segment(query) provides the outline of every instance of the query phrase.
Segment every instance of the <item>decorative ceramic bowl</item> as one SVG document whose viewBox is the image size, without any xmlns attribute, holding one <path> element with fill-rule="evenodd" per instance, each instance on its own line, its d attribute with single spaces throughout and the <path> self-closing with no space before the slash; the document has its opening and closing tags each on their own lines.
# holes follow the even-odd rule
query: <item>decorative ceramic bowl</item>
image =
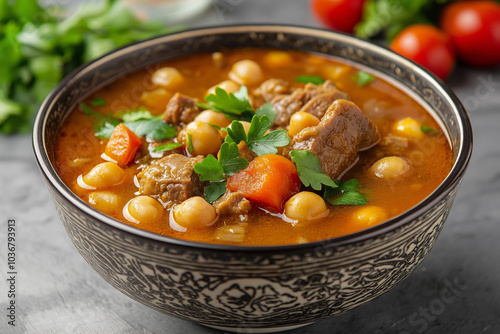
<svg viewBox="0 0 500 334">
<path fill-rule="evenodd" d="M 309 28 L 273 25 L 253 25 L 207 28 L 168 35 L 125 47 L 84 66 L 67 77 L 48 97 L 42 106 L 36 120 L 33 141 L 36 158 L 70 239 L 83 257 L 106 281 L 126 295 L 158 311 L 212 327 L 232 331 L 267 332 L 291 329 L 340 314 L 362 305 L 388 291 L 407 277 L 426 257 L 439 234 L 451 207 L 471 155 L 472 135 L 470 122 L 462 106 L 453 93 L 438 79 L 413 63 L 382 47 L 342 34 Z M 448 132 L 453 152 L 454 165 L 448 177 L 429 197 L 408 211 L 379 225 L 354 234 L 312 243 L 282 246 L 248 247 L 203 244 L 164 237 L 132 227 L 98 212 L 71 193 L 58 176 L 54 164 L 54 147 L 58 129 L 70 111 L 84 98 L 122 76 L 161 61 L 190 54 L 244 47 L 260 47 L 301 50 L 333 56 L 362 68 L 368 68 L 415 98 L 440 120 Z"/>
</svg>

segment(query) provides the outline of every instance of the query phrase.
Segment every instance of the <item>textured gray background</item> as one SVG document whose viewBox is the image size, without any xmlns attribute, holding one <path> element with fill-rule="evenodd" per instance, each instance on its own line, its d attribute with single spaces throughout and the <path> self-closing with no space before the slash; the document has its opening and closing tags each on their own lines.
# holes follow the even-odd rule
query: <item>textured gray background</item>
<svg viewBox="0 0 500 334">
<path fill-rule="evenodd" d="M 363 307 L 333 319 L 323 321 L 288 333 L 292 334 L 313 333 L 500 333 L 500 118 L 500 67 L 482 70 L 460 67 L 447 81 L 468 109 L 474 129 L 475 143 L 473 158 L 449 218 L 435 246 L 423 264 L 405 281 L 392 291 Z M 170 333 L 175 334 L 198 333 L 222 333 L 192 323 L 167 316 L 147 308 L 123 295 L 103 281 L 82 259 L 70 242 L 59 220 L 32 155 L 30 136 L 0 137 L 0 333 L 110 333 Z M 290 23 L 311 26 L 318 26 L 309 11 L 307 0 L 226 0 L 215 2 L 209 11 L 193 20 L 189 26 L 258 22 Z M 12 328 L 6 324 L 7 287 L 6 282 L 6 227 L 8 218 L 16 218 L 18 242 L 17 328 Z M 72 6 L 75 1 L 60 0 Z"/>
</svg>

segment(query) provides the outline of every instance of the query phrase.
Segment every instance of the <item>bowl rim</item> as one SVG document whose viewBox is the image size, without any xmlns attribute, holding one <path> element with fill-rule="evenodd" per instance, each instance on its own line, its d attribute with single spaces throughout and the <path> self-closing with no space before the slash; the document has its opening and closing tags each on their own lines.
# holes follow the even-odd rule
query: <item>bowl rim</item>
<svg viewBox="0 0 500 334">
<path fill-rule="evenodd" d="M 325 29 L 298 25 L 257 23 L 244 24 L 206 26 L 163 35 L 129 44 L 114 50 L 92 61 L 80 66 L 69 74 L 54 88 L 41 105 L 36 116 L 33 130 L 32 143 L 35 159 L 43 175 L 58 192 L 75 207 L 95 220 L 108 226 L 144 239 L 174 246 L 200 250 L 246 253 L 303 251 L 320 247 L 331 249 L 340 246 L 362 242 L 382 235 L 395 230 L 411 222 L 450 193 L 461 180 L 468 166 L 472 154 L 473 138 L 470 120 L 465 109 L 453 91 L 440 79 L 423 67 L 385 47 L 350 35 Z M 46 121 L 50 112 L 50 106 L 58 99 L 61 90 L 83 73 L 88 72 L 106 62 L 136 49 L 146 48 L 150 45 L 169 42 L 169 40 L 179 40 L 213 34 L 241 34 L 243 33 L 290 33 L 301 34 L 316 38 L 332 39 L 383 55 L 389 60 L 411 69 L 424 79 L 434 89 L 439 90 L 451 107 L 458 120 L 460 142 L 457 158 L 445 180 L 429 195 L 423 200 L 408 210 L 378 225 L 347 235 L 301 244 L 247 246 L 212 244 L 186 240 L 161 235 L 132 226 L 111 217 L 91 207 L 72 192 L 59 177 L 48 156 L 45 144 L 45 135 Z"/>
</svg>

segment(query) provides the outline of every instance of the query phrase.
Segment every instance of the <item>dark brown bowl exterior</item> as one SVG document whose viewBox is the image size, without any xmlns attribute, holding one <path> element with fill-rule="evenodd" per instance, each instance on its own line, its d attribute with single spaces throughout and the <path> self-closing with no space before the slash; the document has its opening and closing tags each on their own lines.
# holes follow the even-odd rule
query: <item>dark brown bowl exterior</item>
<svg viewBox="0 0 500 334">
<path fill-rule="evenodd" d="M 81 68 L 65 79 L 50 95 L 41 108 L 36 121 L 33 140 L 36 158 L 69 237 L 84 259 L 110 284 L 128 296 L 158 311 L 209 326 L 234 331 L 246 329 L 255 332 L 278 331 L 297 327 L 346 312 L 367 302 L 386 292 L 407 277 L 426 257 L 442 229 L 467 166 L 472 151 L 472 135 L 470 122 L 460 102 L 440 81 L 421 68 L 388 50 L 346 35 L 309 28 L 273 25 L 206 28 L 165 36 L 123 48 Z M 239 247 L 203 244 L 167 238 L 134 228 L 98 212 L 73 195 L 58 177 L 54 169 L 54 145 L 58 129 L 70 111 L 82 99 L 122 76 L 164 60 L 201 52 L 208 52 L 243 47 L 262 47 L 301 50 L 334 56 L 371 69 L 387 79 L 397 82 L 401 89 L 411 91 L 441 119 L 448 130 L 453 150 L 454 166 L 449 176 L 437 190 L 421 203 L 403 214 L 377 226 L 348 236 L 300 245 L 260 247 Z"/>
</svg>

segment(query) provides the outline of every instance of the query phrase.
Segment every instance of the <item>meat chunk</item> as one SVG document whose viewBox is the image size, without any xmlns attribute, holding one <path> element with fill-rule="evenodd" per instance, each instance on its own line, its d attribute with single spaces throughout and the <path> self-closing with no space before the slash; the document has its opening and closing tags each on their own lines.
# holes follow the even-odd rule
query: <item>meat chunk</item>
<svg viewBox="0 0 500 334">
<path fill-rule="evenodd" d="M 298 111 L 308 112 L 319 118 L 323 117 L 328 107 L 337 99 L 347 99 L 347 94 L 341 91 L 330 81 L 327 81 L 321 85 L 316 85 L 309 83 L 302 88 L 294 90 L 291 94 L 285 95 L 279 95 L 273 98 L 271 102 L 277 113 L 277 115 L 274 121 L 274 125 L 278 127 L 286 127 L 289 123 L 291 116 Z"/>
<path fill-rule="evenodd" d="M 187 124 L 193 121 L 194 119 L 200 112 L 196 99 L 179 93 L 176 93 L 169 101 L 164 112 L 162 120 L 167 123 L 176 125 L 183 124 Z"/>
<path fill-rule="evenodd" d="M 315 154 L 319 159 L 322 171 L 333 179 L 335 179 L 356 161 L 359 150 L 366 149 L 376 144 L 379 140 L 379 134 L 378 130 L 371 120 L 352 102 L 344 100 L 338 100 L 332 103 L 317 126 L 306 128 L 293 137 L 291 144 L 287 147 L 287 152 L 294 150 L 308 150 Z"/>
<path fill-rule="evenodd" d="M 280 79 L 270 79 L 263 82 L 258 89 L 255 90 L 254 94 L 258 96 L 262 96 L 263 99 L 267 102 L 271 101 L 275 97 L 279 95 L 284 95 L 290 93 L 290 88 L 288 82 Z"/>
<path fill-rule="evenodd" d="M 203 195 L 204 186 L 199 177 L 194 171 L 194 165 L 202 161 L 204 156 L 188 157 L 178 154 L 172 154 L 154 162 L 139 173 L 137 176 L 140 186 L 140 192 L 145 195 L 158 195 L 168 208 L 193 196 Z"/>
<path fill-rule="evenodd" d="M 241 193 L 237 192 L 232 192 L 228 189 L 220 198 L 216 200 L 213 204 L 217 211 L 221 215 L 239 215 L 244 214 L 249 212 L 252 208 L 250 201 L 245 198 Z"/>
</svg>

